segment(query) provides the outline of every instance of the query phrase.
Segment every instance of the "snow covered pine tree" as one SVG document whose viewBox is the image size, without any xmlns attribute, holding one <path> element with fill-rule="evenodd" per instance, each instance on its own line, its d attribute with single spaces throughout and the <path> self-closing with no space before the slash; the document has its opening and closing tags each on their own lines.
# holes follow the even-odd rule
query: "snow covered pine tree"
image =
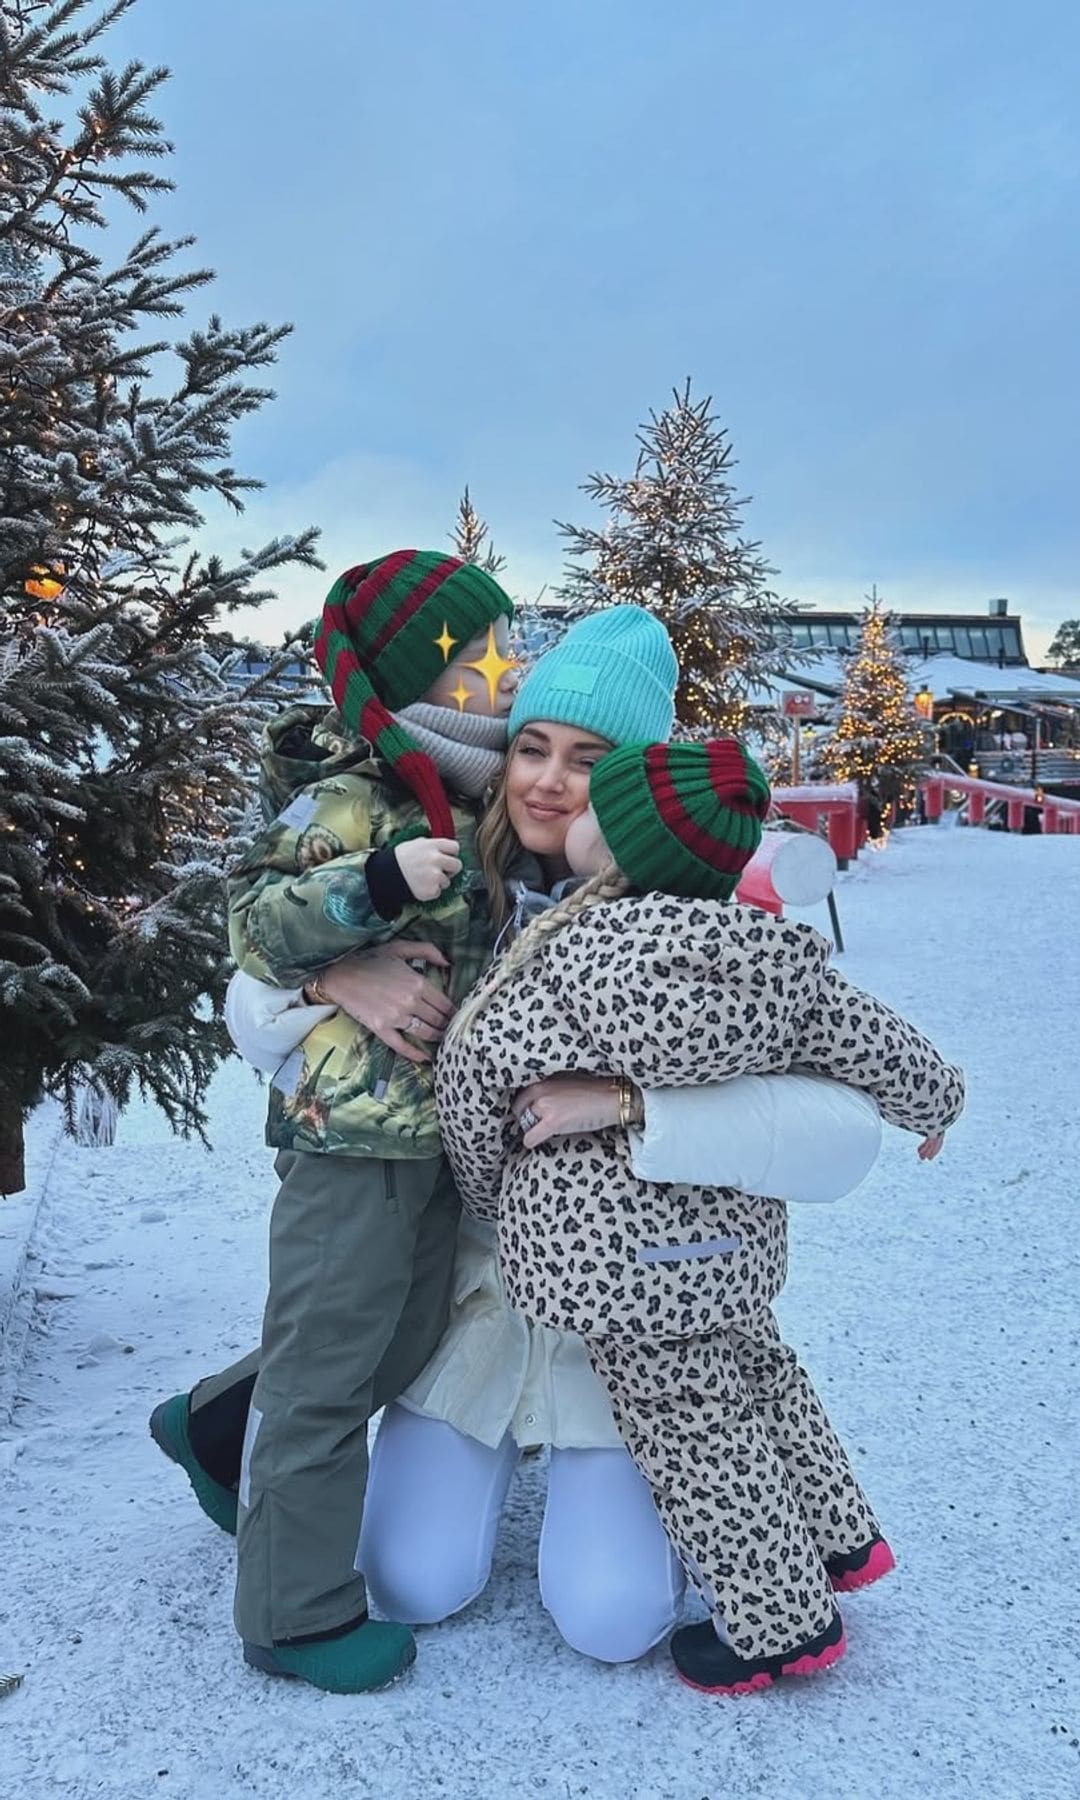
<svg viewBox="0 0 1080 1800">
<path fill-rule="evenodd" d="M 460 500 L 454 529 L 449 535 L 454 554 L 463 561 L 476 565 L 493 576 L 500 576 L 506 565 L 506 558 L 497 552 L 487 523 L 478 513 L 471 499 L 470 490 L 467 485 Z M 537 601 L 523 602 L 515 597 L 515 610 L 511 641 L 511 656 L 522 666 L 530 662 L 545 649 L 561 628 L 542 615 Z"/>
<path fill-rule="evenodd" d="M 914 805 L 917 773 L 925 760 L 925 736 L 913 704 L 907 672 L 892 618 L 879 603 L 875 590 L 863 612 L 859 640 L 846 665 L 843 690 L 834 708 L 835 731 L 821 746 L 820 756 L 833 780 L 857 782 L 864 802 L 883 809 L 895 805 L 902 813 Z"/>
<path fill-rule="evenodd" d="M 487 524 L 479 515 L 472 502 L 467 484 L 460 501 L 454 530 L 450 535 L 455 555 L 465 562 L 478 566 L 495 577 L 505 568 L 505 558 L 496 552 Z"/>
<path fill-rule="evenodd" d="M 287 563 L 317 564 L 314 531 L 276 540 L 230 564 L 190 548 L 202 496 L 218 496 L 237 509 L 254 482 L 233 471 L 227 457 L 232 427 L 272 396 L 246 377 L 273 361 L 286 328 L 227 328 L 216 318 L 173 346 L 146 336 L 147 322 L 177 316 L 210 274 L 177 266 L 189 240 L 171 244 L 151 227 L 113 268 L 87 246 L 117 196 L 141 212 L 171 184 L 152 168 L 171 148 L 146 106 L 167 72 L 134 64 L 115 74 L 97 49 L 103 33 L 135 0 L 97 9 L 84 0 L 53 4 L 0 3 L 0 1052 L 0 1194 L 23 1186 L 22 1122 L 44 1093 L 62 1097 L 70 1128 L 76 1098 L 86 1079 L 121 1105 L 136 1082 L 181 1130 L 202 1129 L 205 1085 L 228 1043 L 219 1011 L 225 973 L 222 872 L 230 836 L 241 816 L 255 739 L 276 685 L 272 678 L 233 686 L 225 617 L 268 597 L 259 581 Z"/>
<path fill-rule="evenodd" d="M 768 584 L 776 572 L 760 555 L 760 546 L 741 536 L 745 499 L 738 497 L 729 477 L 736 461 L 728 433 L 711 413 L 711 397 L 693 401 L 689 380 L 662 414 L 651 413 L 638 435 L 639 454 L 633 475 L 627 479 L 596 473 L 583 484 L 583 491 L 611 515 L 600 529 L 560 525 L 571 559 L 562 590 L 570 618 L 609 604 L 638 603 L 656 614 L 670 631 L 682 673 L 676 697 L 676 721 L 688 735 L 736 733 L 744 726 L 748 694 L 802 659 L 792 648 L 791 634 L 777 615 L 779 600 Z"/>
</svg>

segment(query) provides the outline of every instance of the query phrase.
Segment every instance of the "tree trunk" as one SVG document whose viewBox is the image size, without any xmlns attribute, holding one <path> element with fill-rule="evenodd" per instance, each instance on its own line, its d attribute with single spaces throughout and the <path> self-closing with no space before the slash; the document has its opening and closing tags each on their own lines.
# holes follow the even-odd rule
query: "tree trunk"
<svg viewBox="0 0 1080 1800">
<path fill-rule="evenodd" d="M 25 1178 L 23 1120 L 22 1110 L 12 1096 L 3 1094 L 0 1098 L 0 1196 L 7 1196 L 23 1191 L 26 1185 Z"/>
</svg>

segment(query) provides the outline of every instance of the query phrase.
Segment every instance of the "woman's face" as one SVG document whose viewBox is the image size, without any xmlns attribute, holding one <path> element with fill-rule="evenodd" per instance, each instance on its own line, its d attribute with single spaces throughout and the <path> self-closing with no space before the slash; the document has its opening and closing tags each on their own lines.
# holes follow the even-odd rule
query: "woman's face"
<svg viewBox="0 0 1080 1800">
<path fill-rule="evenodd" d="M 574 727 L 551 722 L 535 722 L 524 726 L 514 741 L 506 767 L 505 796 L 509 820 L 522 845 L 549 864 L 567 868 L 564 855 L 566 835 L 572 822 L 589 807 L 589 784 L 592 767 L 613 747 L 608 740 Z"/>
</svg>

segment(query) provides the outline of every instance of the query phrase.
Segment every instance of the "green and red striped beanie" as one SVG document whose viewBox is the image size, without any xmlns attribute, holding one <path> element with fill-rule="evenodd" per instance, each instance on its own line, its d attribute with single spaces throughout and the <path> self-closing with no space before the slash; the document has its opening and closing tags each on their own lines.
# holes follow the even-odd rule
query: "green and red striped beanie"
<svg viewBox="0 0 1080 1800">
<path fill-rule="evenodd" d="M 734 738 L 709 741 L 643 744 L 620 747 L 596 763 L 590 780 L 590 800 L 604 838 L 620 870 L 643 892 L 658 891 L 685 897 L 729 899 L 761 840 L 762 822 L 770 809 L 770 789 L 763 771 Z"/>
<path fill-rule="evenodd" d="M 347 729 L 370 744 L 416 796 L 425 811 L 433 836 L 454 836 L 451 808 L 435 765 L 390 714 L 422 698 L 460 649 L 503 616 L 512 618 L 513 603 L 492 576 L 480 568 L 436 551 L 399 550 L 344 572 L 327 595 L 314 654 Z"/>
</svg>

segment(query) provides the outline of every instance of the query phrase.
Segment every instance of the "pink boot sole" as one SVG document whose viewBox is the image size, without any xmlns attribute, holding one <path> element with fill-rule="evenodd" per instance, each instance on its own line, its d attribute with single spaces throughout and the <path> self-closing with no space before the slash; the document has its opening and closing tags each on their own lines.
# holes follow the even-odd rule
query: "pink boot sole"
<svg viewBox="0 0 1080 1800">
<path fill-rule="evenodd" d="M 865 1564 L 859 1569 L 835 1576 L 830 1576 L 831 1585 L 835 1592 L 848 1593 L 867 1587 L 892 1572 L 896 1566 L 895 1557 L 888 1543 L 881 1539 L 874 1546 Z"/>
<path fill-rule="evenodd" d="M 723 1686 L 704 1686 L 689 1679 L 678 1671 L 679 1679 L 698 1692 L 714 1696 L 739 1697 L 762 1691 L 775 1684 L 776 1680 L 783 1677 L 804 1677 L 820 1674 L 837 1663 L 847 1652 L 846 1632 L 836 1644 L 827 1647 L 816 1655 L 804 1655 L 789 1663 L 782 1663 L 779 1677 L 761 1670 L 745 1681 Z"/>
</svg>

